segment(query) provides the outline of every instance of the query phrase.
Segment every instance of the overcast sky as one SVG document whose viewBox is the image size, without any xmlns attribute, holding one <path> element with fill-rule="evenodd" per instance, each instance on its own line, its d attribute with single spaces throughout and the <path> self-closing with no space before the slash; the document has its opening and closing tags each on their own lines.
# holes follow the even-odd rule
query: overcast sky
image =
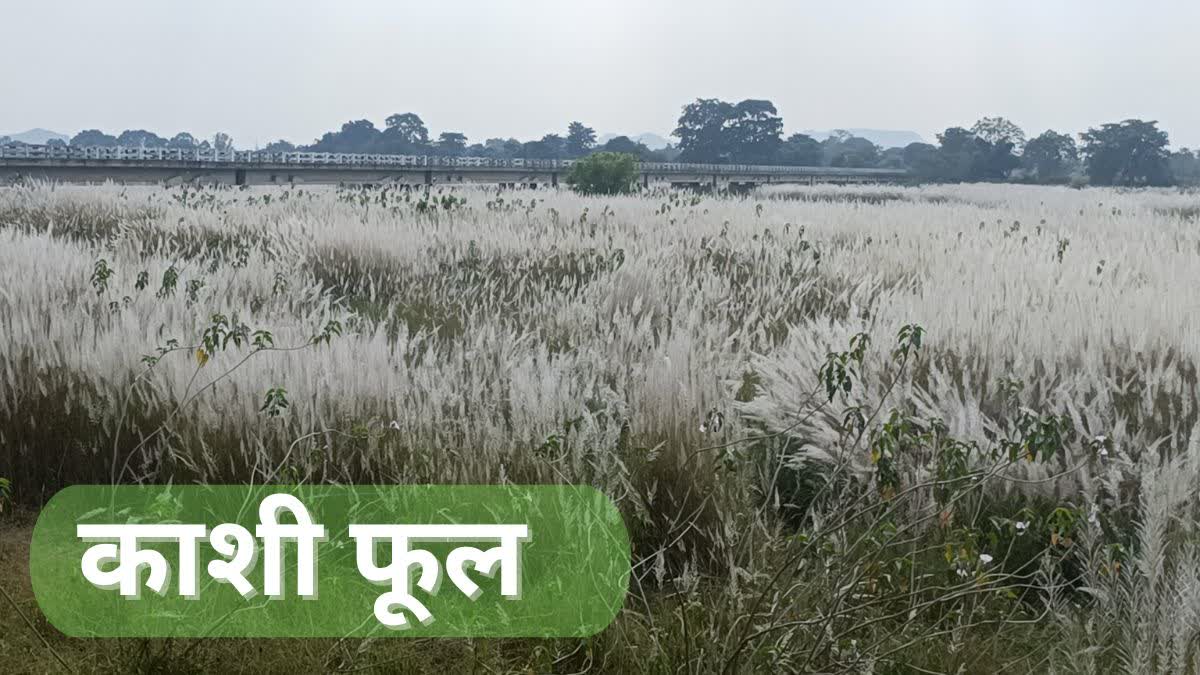
<svg viewBox="0 0 1200 675">
<path fill-rule="evenodd" d="M 938 130 L 989 115 L 1007 116 L 1033 135 L 1049 127 L 1074 133 L 1100 123 L 1134 117 L 1158 120 L 1176 146 L 1200 146 L 1200 3 L 1189 0 L 894 1 L 620 0 L 427 0 L 421 2 L 201 0 L 197 2 L 110 0 L 0 0 L 0 133 L 43 127 L 70 135 L 84 128 L 145 128 L 167 136 L 184 129 L 202 137 L 226 130 L 242 148 L 280 138 L 304 143 L 350 119 L 368 118 L 381 127 L 390 112 L 418 112 L 434 135 L 444 130 L 464 131 L 473 142 L 496 136 L 535 139 L 578 119 L 601 132 L 669 134 L 682 105 L 698 97 L 771 99 L 789 131 L 849 127 L 913 130 L 931 141 Z"/>
</svg>

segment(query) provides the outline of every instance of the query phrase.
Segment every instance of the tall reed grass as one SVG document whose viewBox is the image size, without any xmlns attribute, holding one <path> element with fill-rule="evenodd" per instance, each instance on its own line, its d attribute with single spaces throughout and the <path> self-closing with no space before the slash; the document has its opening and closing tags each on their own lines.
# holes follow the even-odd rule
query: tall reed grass
<svg viewBox="0 0 1200 675">
<path fill-rule="evenodd" d="M 666 191 L 603 199 L 551 191 L 292 188 L 213 190 L 32 185 L 0 189 L 0 470 L 17 502 L 37 505 L 65 483 L 119 481 L 588 482 L 606 491 L 625 511 L 635 545 L 635 598 L 599 646 L 607 661 L 592 667 L 889 671 L 979 669 L 1006 662 L 1018 670 L 1195 672 L 1195 622 L 1165 619 L 1200 615 L 1195 557 L 1197 384 L 1200 252 L 1196 194 L 1008 186 L 767 188 L 737 199 Z M 858 334 L 869 340 L 843 393 L 825 395 L 816 376 Z M 992 449 L 1025 442 L 1052 426 L 1055 452 L 994 470 Z M 968 491 L 946 503 L 939 462 L 959 444 Z M 904 326 L 924 329 L 920 351 L 901 361 L 891 350 Z M 217 316 L 247 343 L 203 349 Z M 779 584 L 781 566 L 803 567 L 809 583 Z M 272 389 L 286 390 L 285 409 L 263 404 Z M 883 475 L 878 447 L 901 449 Z M 249 345 L 253 331 L 269 331 L 269 349 Z M 932 583 L 936 566 L 965 588 Z M 954 526 L 956 551 L 937 562 Z M 636 646 L 649 660 L 620 657 Z"/>
</svg>

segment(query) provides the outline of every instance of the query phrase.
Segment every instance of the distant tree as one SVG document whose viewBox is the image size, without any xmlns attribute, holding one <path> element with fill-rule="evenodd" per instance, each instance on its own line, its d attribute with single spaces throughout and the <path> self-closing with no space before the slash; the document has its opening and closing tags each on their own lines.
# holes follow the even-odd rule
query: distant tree
<svg viewBox="0 0 1200 675">
<path fill-rule="evenodd" d="M 622 135 L 611 138 L 604 145 L 599 148 L 600 152 L 619 154 L 627 154 L 635 157 L 639 159 L 646 159 L 652 156 L 653 152 L 644 144 L 633 140 L 626 136 Z"/>
<path fill-rule="evenodd" d="M 833 166 L 840 166 L 854 168 L 861 168 L 874 166 L 879 160 L 880 148 L 870 140 L 859 137 L 852 137 L 842 143 L 839 153 L 835 159 Z"/>
<path fill-rule="evenodd" d="M 681 151 L 677 146 L 669 143 L 661 148 L 650 150 L 649 154 L 645 154 L 642 156 L 645 161 L 660 162 L 677 162 Z"/>
<path fill-rule="evenodd" d="M 972 131 L 958 127 L 951 127 L 938 136 L 940 145 L 939 152 L 941 180 L 964 181 L 994 181 L 1006 179 L 1011 171 L 1020 165 L 1020 161 L 1013 153 L 1013 146 L 1010 141 L 1002 140 L 994 144 L 983 139 Z"/>
<path fill-rule="evenodd" d="M 840 143 L 843 143 L 855 137 L 851 132 L 844 129 L 835 129 L 830 132 L 829 138 L 835 140 Z"/>
<path fill-rule="evenodd" d="M 952 171 L 938 147 L 927 143 L 915 142 L 904 147 L 902 151 L 903 161 L 914 176 L 922 180 L 936 181 L 953 179 L 950 175 Z"/>
<path fill-rule="evenodd" d="M 1200 184 L 1200 153 L 1194 153 L 1187 148 L 1182 148 L 1169 156 L 1169 167 L 1176 182 L 1181 185 L 1195 186 Z"/>
<path fill-rule="evenodd" d="M 439 136 L 436 146 L 440 153 L 450 156 L 460 156 L 465 152 L 467 138 L 464 133 L 456 132 L 442 132 Z"/>
<path fill-rule="evenodd" d="M 491 138 L 484 141 L 484 146 L 487 156 L 502 159 L 510 159 L 522 156 L 523 143 L 515 139 Z"/>
<path fill-rule="evenodd" d="M 1026 142 L 1026 136 L 1024 132 L 1018 125 L 1003 117 L 984 117 L 975 123 L 970 130 L 977 137 L 994 146 L 1003 142 L 1011 143 L 1014 152 L 1021 152 Z"/>
<path fill-rule="evenodd" d="M 556 134 L 547 134 L 541 140 L 524 143 L 522 149 L 522 156 L 531 159 L 557 159 L 565 157 L 566 142 L 562 137 Z"/>
<path fill-rule="evenodd" d="M 1022 166 L 1039 181 L 1052 181 L 1067 178 L 1075 168 L 1078 162 L 1078 151 L 1074 139 L 1069 135 L 1048 130 L 1025 143 L 1022 159 Z"/>
<path fill-rule="evenodd" d="M 233 140 L 231 136 L 223 132 L 218 132 L 213 136 L 212 143 L 213 148 L 218 151 L 229 151 L 234 149 Z"/>
<path fill-rule="evenodd" d="M 49 138 L 46 142 L 46 146 L 57 147 L 67 147 L 67 142 L 61 139 L 57 138 Z"/>
<path fill-rule="evenodd" d="M 1021 163 L 1020 159 L 1014 152 L 1014 145 L 1010 141 L 1002 140 L 996 143 L 984 143 L 982 160 L 973 167 L 972 180 L 1002 181 L 1008 179 L 1014 170 L 1020 167 Z"/>
<path fill-rule="evenodd" d="M 360 119 L 343 124 L 339 133 L 338 140 L 341 147 L 340 152 L 357 153 L 363 153 L 370 152 L 379 139 L 381 133 L 370 120 Z"/>
<path fill-rule="evenodd" d="M 588 153 L 596 145 L 596 135 L 594 129 L 588 127 L 577 121 L 572 121 L 568 127 L 568 131 L 565 142 L 565 150 L 567 155 L 571 157 L 579 157 Z"/>
<path fill-rule="evenodd" d="M 336 152 L 339 145 L 339 132 L 335 131 L 330 131 L 323 134 L 311 144 L 300 149 L 311 152 Z"/>
<path fill-rule="evenodd" d="M 192 134 L 185 132 L 180 132 L 171 138 L 167 144 L 167 148 L 178 149 L 195 149 L 197 141 Z"/>
<path fill-rule="evenodd" d="M 633 155 L 622 153 L 598 152 L 576 161 L 566 179 L 567 183 L 580 193 L 608 195 L 628 193 L 632 191 L 637 179 L 636 159 Z"/>
<path fill-rule="evenodd" d="M 938 135 L 939 144 L 938 151 L 939 175 L 937 180 L 966 181 L 973 179 L 974 167 L 979 160 L 981 146 L 987 143 L 968 130 L 961 127 L 950 127 Z"/>
<path fill-rule="evenodd" d="M 729 125 L 734 112 L 734 105 L 718 99 L 699 99 L 685 106 L 672 135 L 680 139 L 680 160 L 686 162 L 717 162 L 729 160 Z"/>
<path fill-rule="evenodd" d="M 416 113 L 397 113 L 387 117 L 385 121 L 386 129 L 384 134 L 393 137 L 409 145 L 416 146 L 426 145 L 429 141 L 428 131 L 422 119 Z"/>
<path fill-rule="evenodd" d="M 503 146 L 505 156 L 509 158 L 518 158 L 523 156 L 524 148 L 524 144 L 515 138 L 511 138 L 504 141 Z"/>
<path fill-rule="evenodd" d="M 296 150 L 296 146 L 288 141 L 282 139 L 267 144 L 263 149 L 266 152 L 273 153 L 292 152 Z"/>
<path fill-rule="evenodd" d="M 873 167 L 878 161 L 880 148 L 868 139 L 854 136 L 842 130 L 835 130 L 822 144 L 822 152 L 826 164 L 833 167 L 856 168 Z"/>
<path fill-rule="evenodd" d="M 836 157 L 840 152 L 842 144 L 854 136 L 850 132 L 839 129 L 835 129 L 824 139 L 820 142 L 822 149 L 822 165 L 828 166 L 832 165 Z"/>
<path fill-rule="evenodd" d="M 90 146 L 107 147 L 113 147 L 117 145 L 117 138 L 113 136 L 106 134 L 96 129 L 91 129 L 82 131 L 75 135 L 70 141 L 71 146 L 86 147 Z"/>
<path fill-rule="evenodd" d="M 3 145 L 8 144 L 11 142 L 11 138 L 8 136 L 4 135 L 0 135 L 0 145 Z"/>
<path fill-rule="evenodd" d="M 774 158 L 782 142 L 781 137 L 783 124 L 772 101 L 748 99 L 734 105 L 726 124 L 728 138 L 727 143 L 731 160 L 742 163 L 767 163 Z"/>
<path fill-rule="evenodd" d="M 139 129 L 140 130 L 127 130 L 123 132 L 117 137 L 116 144 L 122 147 L 131 147 L 158 148 L 167 146 L 167 140 L 162 138 L 151 132 Z"/>
<path fill-rule="evenodd" d="M 1172 182 L 1168 161 L 1168 135 L 1157 128 L 1157 122 L 1131 119 L 1120 122 L 1104 124 L 1099 129 L 1093 128 L 1082 134 L 1082 154 L 1085 159 L 1086 171 L 1092 184 L 1099 185 L 1138 186 L 1157 186 L 1168 185 Z"/>
<path fill-rule="evenodd" d="M 906 165 L 904 157 L 904 149 L 899 147 L 891 147 L 882 151 L 879 156 L 876 166 L 880 168 L 897 169 L 904 169 Z"/>
<path fill-rule="evenodd" d="M 366 153 L 378 151 L 382 142 L 381 133 L 370 120 L 361 119 L 344 123 L 338 132 L 327 132 L 307 149 L 317 152 L 346 153 Z"/>
<path fill-rule="evenodd" d="M 548 158 L 557 159 L 565 157 L 567 153 L 566 146 L 566 139 L 557 134 L 546 134 L 539 142 L 543 150 L 548 156 Z"/>
<path fill-rule="evenodd" d="M 911 168 L 913 168 L 924 158 L 931 152 L 937 152 L 937 147 L 923 142 L 913 142 L 906 146 L 902 150 L 902 154 L 905 164 Z"/>
<path fill-rule="evenodd" d="M 777 157 L 779 162 L 784 165 L 797 166 L 821 166 L 823 162 L 823 152 L 821 143 L 810 136 L 798 133 L 792 135 L 781 145 Z"/>
</svg>

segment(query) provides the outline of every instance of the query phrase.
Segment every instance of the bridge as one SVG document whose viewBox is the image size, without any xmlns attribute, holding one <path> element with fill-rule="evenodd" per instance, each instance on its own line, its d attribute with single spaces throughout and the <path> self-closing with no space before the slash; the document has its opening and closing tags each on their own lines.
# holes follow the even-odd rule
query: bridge
<svg viewBox="0 0 1200 675">
<path fill-rule="evenodd" d="M 98 183 L 111 180 L 118 183 L 260 185 L 283 184 L 382 184 L 418 185 L 495 184 L 505 187 L 557 186 L 569 172 L 574 160 L 499 159 L 475 157 L 297 152 L 278 153 L 229 150 L 67 146 L 63 145 L 0 145 L 0 185 L 24 178 L 70 183 Z M 908 178 L 904 170 L 754 165 L 640 162 L 636 167 L 642 186 L 665 185 L 703 189 L 746 189 L 765 184 L 866 183 L 899 182 Z"/>
</svg>

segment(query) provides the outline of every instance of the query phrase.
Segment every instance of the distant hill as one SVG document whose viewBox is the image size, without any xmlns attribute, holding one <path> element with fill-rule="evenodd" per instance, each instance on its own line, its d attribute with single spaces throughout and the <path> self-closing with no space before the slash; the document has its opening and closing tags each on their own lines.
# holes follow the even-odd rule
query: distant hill
<svg viewBox="0 0 1200 675">
<path fill-rule="evenodd" d="M 897 147 L 903 147 L 915 142 L 924 142 L 923 138 L 915 132 L 906 130 L 887 130 L 863 128 L 847 128 L 843 130 L 855 136 L 865 138 L 884 148 Z M 808 135 L 818 140 L 823 140 L 833 134 L 833 130 L 804 130 L 799 132 Z"/>
<path fill-rule="evenodd" d="M 642 143 L 652 150 L 660 149 L 665 147 L 671 143 L 665 138 L 657 134 L 650 132 L 645 132 L 637 135 L 608 133 L 603 134 L 598 137 L 598 144 L 602 145 L 613 138 L 623 135 L 629 136 L 632 140 Z"/>
<path fill-rule="evenodd" d="M 8 134 L 4 133 L 0 133 L 0 138 L 7 136 L 13 141 L 38 145 L 44 144 L 51 139 L 58 139 L 69 143 L 70 137 L 64 134 L 40 128 L 36 128 L 24 132 Z"/>
</svg>

